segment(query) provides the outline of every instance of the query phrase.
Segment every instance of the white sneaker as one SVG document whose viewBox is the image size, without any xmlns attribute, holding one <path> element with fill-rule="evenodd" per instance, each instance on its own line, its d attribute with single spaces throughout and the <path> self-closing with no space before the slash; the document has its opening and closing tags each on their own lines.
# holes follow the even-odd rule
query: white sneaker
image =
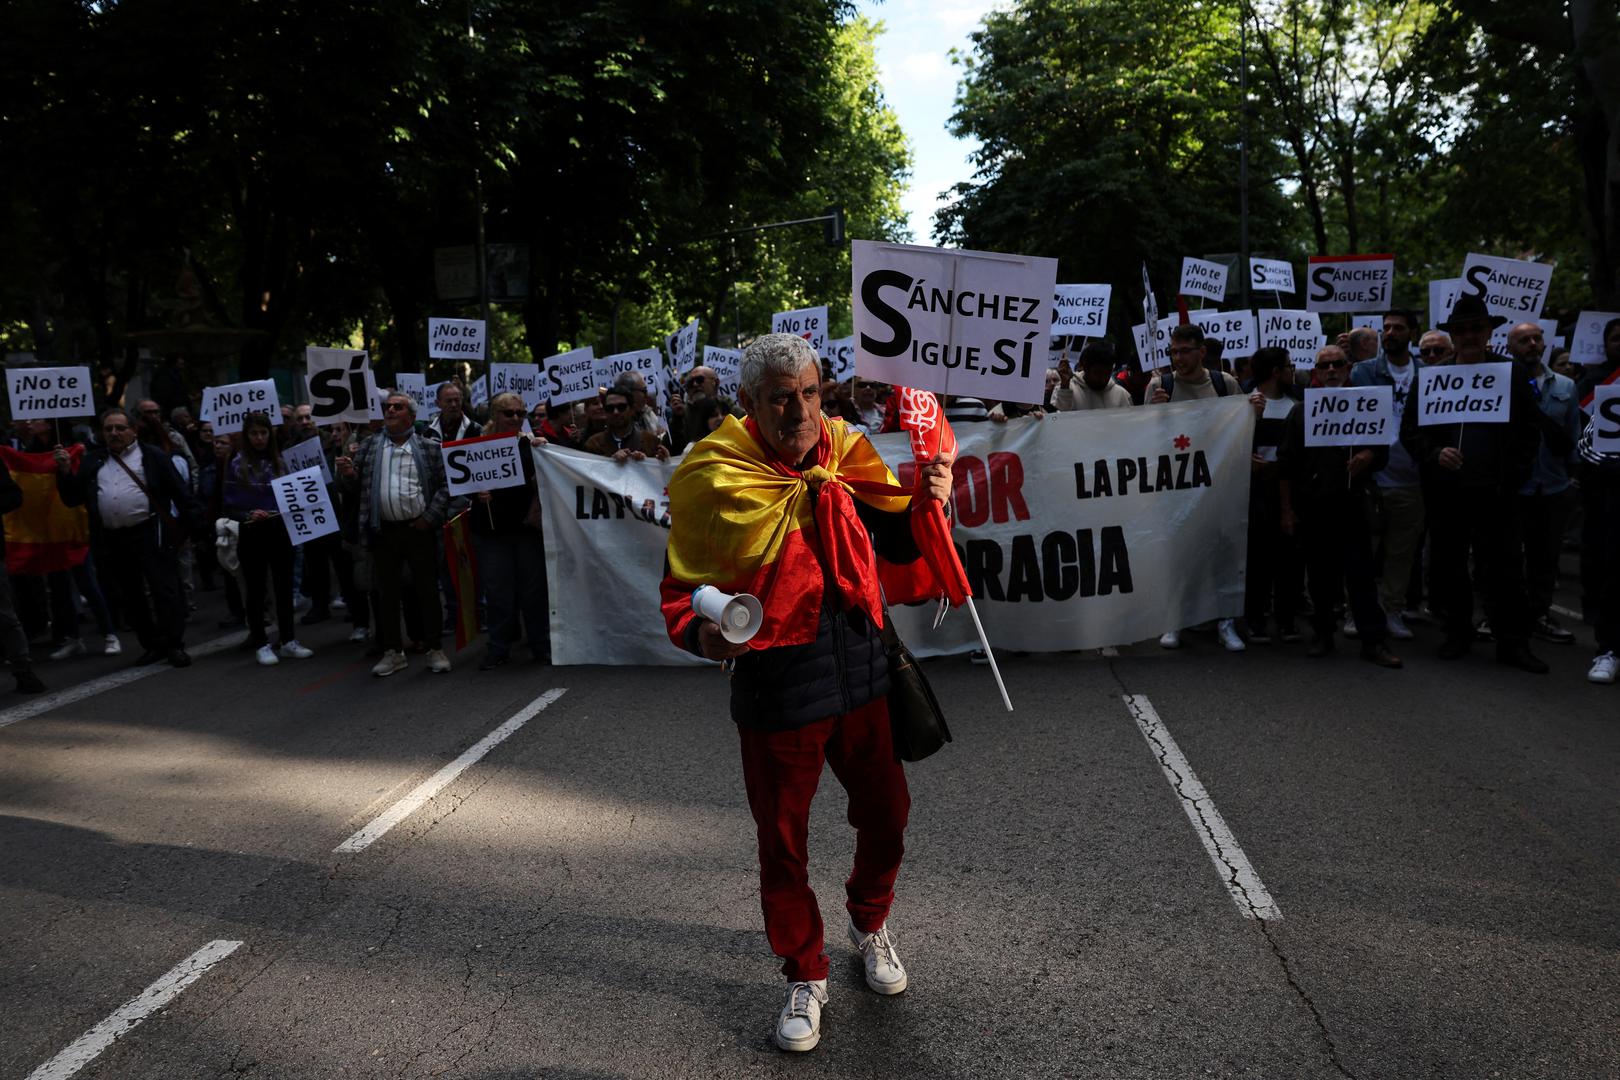
<svg viewBox="0 0 1620 1080">
<path fill-rule="evenodd" d="M 122 651 L 121 643 L 116 634 L 109 634 L 105 636 L 104 647 L 104 655 L 119 655 Z"/>
<path fill-rule="evenodd" d="M 335 596 L 330 601 L 329 606 L 332 611 L 340 611 L 347 610 L 348 605 L 341 596 Z"/>
<path fill-rule="evenodd" d="M 65 640 L 62 645 L 50 652 L 49 657 L 53 660 L 63 660 L 76 656 L 84 655 L 86 651 L 82 638 L 73 638 Z"/>
<path fill-rule="evenodd" d="M 1351 639 L 1356 639 L 1360 636 L 1352 614 L 1347 613 L 1343 622 L 1342 631 L 1345 637 Z"/>
<path fill-rule="evenodd" d="M 1172 630 L 1162 634 L 1159 640 L 1159 644 L 1162 648 L 1169 649 L 1179 649 L 1181 646 L 1180 630 Z"/>
<path fill-rule="evenodd" d="M 434 673 L 448 673 L 451 669 L 451 662 L 442 649 L 435 649 L 428 652 L 429 670 Z"/>
<path fill-rule="evenodd" d="M 273 666 L 279 663 L 279 658 L 274 650 L 268 643 L 259 647 L 256 652 L 256 658 L 258 663 L 263 666 Z"/>
<path fill-rule="evenodd" d="M 1217 635 L 1224 648 L 1230 652 L 1241 652 L 1246 650 L 1246 644 L 1235 628 L 1235 619 L 1228 618 L 1219 620 Z"/>
<path fill-rule="evenodd" d="M 1389 637 L 1398 640 L 1411 640 L 1415 637 L 1400 613 L 1391 613 L 1386 616 L 1386 624 Z"/>
<path fill-rule="evenodd" d="M 388 650 L 373 668 L 372 673 L 379 677 L 386 677 L 404 669 L 409 665 L 404 653 L 398 650 Z"/>
<path fill-rule="evenodd" d="M 1595 657 L 1587 677 L 1589 682 L 1601 684 L 1611 684 L 1615 683 L 1620 672 L 1620 659 L 1612 650 Z"/>
<path fill-rule="evenodd" d="M 297 659 L 305 659 L 313 656 L 314 652 L 295 639 L 280 646 L 279 654 L 282 658 Z"/>
<path fill-rule="evenodd" d="M 821 1008 L 827 1001 L 827 979 L 793 982 L 788 985 L 787 1000 L 779 1016 L 775 1037 L 778 1047 L 787 1051 L 810 1051 L 819 1044 Z"/>
<path fill-rule="evenodd" d="M 862 933 L 851 921 L 848 926 L 848 935 L 851 942 L 862 955 L 866 982 L 874 992 L 885 995 L 899 994 L 907 988 L 907 975 L 897 955 L 892 938 L 887 930 L 886 924 L 873 934 Z"/>
<path fill-rule="evenodd" d="M 368 641 L 370 636 L 368 628 L 363 626 L 357 626 L 351 632 L 348 637 L 348 641 L 356 643 L 362 643 Z"/>
</svg>

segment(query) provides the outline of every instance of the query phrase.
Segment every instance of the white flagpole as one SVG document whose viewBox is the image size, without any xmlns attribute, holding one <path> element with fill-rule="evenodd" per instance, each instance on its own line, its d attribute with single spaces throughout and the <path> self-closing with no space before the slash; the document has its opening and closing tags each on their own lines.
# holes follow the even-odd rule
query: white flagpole
<svg viewBox="0 0 1620 1080">
<path fill-rule="evenodd" d="M 1010 713 L 1013 709 L 1001 675 L 992 649 L 988 641 L 975 607 L 972 596 L 967 596 L 966 605 L 969 611 L 983 649 L 990 666 L 1006 710 Z"/>
</svg>

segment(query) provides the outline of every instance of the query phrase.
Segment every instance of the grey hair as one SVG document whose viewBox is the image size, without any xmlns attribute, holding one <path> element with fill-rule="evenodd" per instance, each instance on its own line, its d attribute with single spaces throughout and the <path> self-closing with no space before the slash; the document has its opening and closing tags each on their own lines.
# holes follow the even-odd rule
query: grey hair
<svg viewBox="0 0 1620 1080">
<path fill-rule="evenodd" d="M 388 393 L 384 400 L 385 404 L 399 398 L 405 402 L 408 413 L 414 418 L 416 414 L 416 409 L 414 401 L 409 395 L 402 391 L 395 390 Z"/>
<path fill-rule="evenodd" d="M 739 387 L 752 400 L 758 400 L 763 385 L 770 376 L 786 376 L 795 379 L 806 365 L 817 365 L 819 375 L 819 357 L 806 339 L 797 335 L 785 333 L 773 333 L 760 336 L 747 346 L 742 357 L 739 373 Z"/>
<path fill-rule="evenodd" d="M 618 374 L 614 381 L 614 388 L 620 390 L 645 392 L 646 388 L 646 379 L 641 373 L 634 371 L 625 371 Z"/>
</svg>

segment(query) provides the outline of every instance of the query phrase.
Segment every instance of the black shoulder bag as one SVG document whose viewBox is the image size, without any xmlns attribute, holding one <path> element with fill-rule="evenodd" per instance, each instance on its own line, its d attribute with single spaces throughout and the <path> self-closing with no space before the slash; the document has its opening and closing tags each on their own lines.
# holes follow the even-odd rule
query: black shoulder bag
<svg viewBox="0 0 1620 1080">
<path fill-rule="evenodd" d="M 892 613 L 884 602 L 881 638 L 888 664 L 890 687 L 887 699 L 895 754 L 900 761 L 919 762 L 939 749 L 952 738 L 940 705 L 916 659 L 900 639 L 893 623 Z"/>
</svg>

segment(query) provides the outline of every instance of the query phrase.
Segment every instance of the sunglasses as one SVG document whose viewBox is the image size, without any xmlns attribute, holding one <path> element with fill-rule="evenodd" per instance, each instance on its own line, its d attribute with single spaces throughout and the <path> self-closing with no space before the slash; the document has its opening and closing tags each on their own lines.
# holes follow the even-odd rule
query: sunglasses
<svg viewBox="0 0 1620 1080">
<path fill-rule="evenodd" d="M 682 385 L 687 388 L 700 387 L 704 385 L 706 381 L 706 377 L 698 376 L 686 380 Z"/>
<path fill-rule="evenodd" d="M 499 411 L 500 415 L 511 418 L 512 417 L 519 417 L 524 415 L 524 411 L 520 409 L 501 409 Z"/>
<path fill-rule="evenodd" d="M 1315 369 L 1319 371 L 1344 368 L 1348 366 L 1348 361 L 1344 360 L 1335 360 L 1319 362 L 1315 365 Z"/>
<path fill-rule="evenodd" d="M 605 411 L 611 413 L 618 413 L 628 411 L 630 405 L 623 403 L 608 405 L 603 406 Z"/>
<path fill-rule="evenodd" d="M 386 404 L 384 407 L 385 411 L 408 411 L 408 406 L 401 403 L 391 403 Z"/>
<path fill-rule="evenodd" d="M 1446 347 L 1438 346 L 1421 347 L 1419 350 L 1420 355 L 1442 355 L 1448 351 Z"/>
</svg>

